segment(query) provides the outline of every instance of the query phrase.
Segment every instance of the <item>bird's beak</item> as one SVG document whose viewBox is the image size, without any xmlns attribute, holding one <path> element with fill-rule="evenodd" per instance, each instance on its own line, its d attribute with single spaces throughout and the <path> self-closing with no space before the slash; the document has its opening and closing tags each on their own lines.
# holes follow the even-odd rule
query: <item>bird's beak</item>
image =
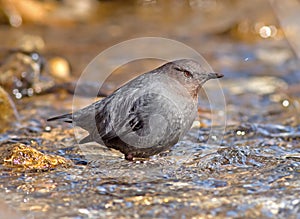
<svg viewBox="0 0 300 219">
<path fill-rule="evenodd" d="M 222 78 L 224 75 L 220 73 L 209 73 L 208 76 L 209 74 L 209 79 L 211 79 Z"/>
</svg>

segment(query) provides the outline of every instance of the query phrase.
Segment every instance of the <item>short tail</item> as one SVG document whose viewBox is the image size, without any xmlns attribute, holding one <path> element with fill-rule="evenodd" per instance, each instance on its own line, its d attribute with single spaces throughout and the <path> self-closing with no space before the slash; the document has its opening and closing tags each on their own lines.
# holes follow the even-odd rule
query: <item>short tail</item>
<svg viewBox="0 0 300 219">
<path fill-rule="evenodd" d="M 66 114 L 54 117 L 47 119 L 47 121 L 49 121 L 60 120 L 64 122 L 71 123 L 73 122 L 72 117 L 72 113 L 68 113 L 70 114 Z"/>
</svg>

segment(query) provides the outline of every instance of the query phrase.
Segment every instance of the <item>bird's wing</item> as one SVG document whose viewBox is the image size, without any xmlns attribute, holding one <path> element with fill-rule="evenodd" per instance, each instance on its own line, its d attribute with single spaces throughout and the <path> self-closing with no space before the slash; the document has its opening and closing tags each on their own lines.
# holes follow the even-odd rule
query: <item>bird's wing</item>
<svg viewBox="0 0 300 219">
<path fill-rule="evenodd" d="M 94 131 L 93 128 L 95 128 L 95 122 L 97 123 L 97 127 L 98 131 L 102 134 L 106 133 L 110 129 L 111 119 L 112 121 L 111 115 L 116 117 L 120 110 L 126 108 L 125 103 L 129 102 L 131 94 L 137 91 L 143 87 L 143 83 L 140 81 L 144 78 L 142 74 L 141 76 L 133 80 L 122 86 L 105 98 L 90 105 L 76 112 L 73 116 L 74 120 L 77 120 L 76 124 L 82 128 L 90 132 Z M 151 80 L 148 78 L 144 83 Z"/>
<path fill-rule="evenodd" d="M 97 127 L 103 142 L 114 141 L 115 138 L 122 139 L 129 134 L 135 133 L 137 137 L 139 137 L 146 139 L 146 136 L 150 142 L 151 140 L 151 136 L 155 137 L 160 133 L 170 133 L 171 138 L 173 134 L 178 133 L 176 129 L 180 129 L 180 114 L 176 113 L 176 107 L 172 101 L 162 95 L 155 93 L 147 93 L 133 100 L 129 98 L 121 105 L 119 107 L 123 106 L 123 109 L 116 110 L 111 113 L 109 121 L 105 122 L 109 127 L 109 129 L 101 125 Z M 99 114 L 95 115 L 99 118 L 103 118 L 100 112 Z"/>
</svg>

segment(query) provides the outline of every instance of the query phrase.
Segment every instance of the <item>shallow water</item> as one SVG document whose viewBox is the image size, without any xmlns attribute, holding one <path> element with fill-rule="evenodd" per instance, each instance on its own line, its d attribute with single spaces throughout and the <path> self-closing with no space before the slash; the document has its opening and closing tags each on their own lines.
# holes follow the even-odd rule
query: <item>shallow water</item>
<svg viewBox="0 0 300 219">
<path fill-rule="evenodd" d="M 0 185 L 0 197 L 17 212 L 27 218 L 193 218 L 300 218 L 300 110 L 299 87 L 300 83 L 299 62 L 285 38 L 264 40 L 259 36 L 237 32 L 237 26 L 242 23 L 240 16 L 233 13 L 230 20 L 220 24 L 215 19 L 205 23 L 205 27 L 191 28 L 199 19 L 193 12 L 180 28 L 171 29 L 174 20 L 165 21 L 158 13 L 154 16 L 157 20 L 163 19 L 162 25 L 145 27 L 142 22 L 151 23 L 150 14 L 142 8 L 136 8 L 136 15 L 145 20 L 138 20 L 134 26 L 131 22 L 132 16 L 125 23 L 118 23 L 116 18 L 91 26 L 85 26 L 51 29 L 30 25 L 22 27 L 20 32 L 15 29 L 0 29 L 13 38 L 18 38 L 28 33 L 37 35 L 44 39 L 47 46 L 43 52 L 46 59 L 54 53 L 67 58 L 73 68 L 73 78 L 78 77 L 86 64 L 96 53 L 119 40 L 137 36 L 142 36 L 152 31 L 160 36 L 171 37 L 181 40 L 201 52 L 214 69 L 226 75 L 220 81 L 226 103 L 226 112 L 210 105 L 204 91 L 200 93 L 200 115 L 193 127 L 183 139 L 169 151 L 145 160 L 130 162 L 126 161 L 121 154 L 92 143 L 87 145 L 77 145 L 72 125 L 57 122 L 49 123 L 45 121 L 49 116 L 72 111 L 73 95 L 61 88 L 48 93 L 14 100 L 20 116 L 19 124 L 14 124 L 10 130 L 0 135 L 0 143 L 2 148 L 14 143 L 23 143 L 47 154 L 59 155 L 72 161 L 73 165 L 67 168 L 63 167 L 40 171 L 14 169 L 1 164 Z M 109 93 L 134 74 L 148 70 L 159 64 L 157 60 L 148 60 L 134 63 L 117 70 L 104 88 Z M 262 21 L 277 24 L 269 8 L 263 4 L 248 22 Z M 81 97 L 76 100 L 77 108 L 93 100 L 93 98 Z M 99 38 L 100 28 L 117 34 L 111 37 L 103 35 Z M 213 93 L 216 88 L 212 82 L 205 87 L 206 92 Z M 226 117 L 226 125 L 220 120 L 213 120 L 213 116 Z M 8 39 L 1 39 L 6 46 L 10 46 Z M 213 9 L 210 16 L 218 18 Z M 223 12 L 228 14 L 225 3 Z M 184 9 L 182 13 L 187 15 L 188 10 Z M 85 135 L 83 131 L 79 130 L 79 135 Z M 249 5 L 238 6 L 246 9 Z M 5 210 L 5 204 L 0 203 Z"/>
</svg>

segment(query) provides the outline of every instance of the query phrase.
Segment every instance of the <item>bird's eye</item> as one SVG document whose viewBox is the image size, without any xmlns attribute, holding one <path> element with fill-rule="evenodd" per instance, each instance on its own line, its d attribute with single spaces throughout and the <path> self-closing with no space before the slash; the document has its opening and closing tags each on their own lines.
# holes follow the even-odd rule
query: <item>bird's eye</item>
<svg viewBox="0 0 300 219">
<path fill-rule="evenodd" d="M 186 70 L 183 71 L 185 77 L 188 78 L 193 78 L 193 77 L 192 73 Z"/>
<path fill-rule="evenodd" d="M 175 70 L 182 72 L 183 72 L 184 76 L 187 78 L 193 78 L 193 77 L 192 73 L 186 70 L 176 67 L 175 66 Z"/>
</svg>

